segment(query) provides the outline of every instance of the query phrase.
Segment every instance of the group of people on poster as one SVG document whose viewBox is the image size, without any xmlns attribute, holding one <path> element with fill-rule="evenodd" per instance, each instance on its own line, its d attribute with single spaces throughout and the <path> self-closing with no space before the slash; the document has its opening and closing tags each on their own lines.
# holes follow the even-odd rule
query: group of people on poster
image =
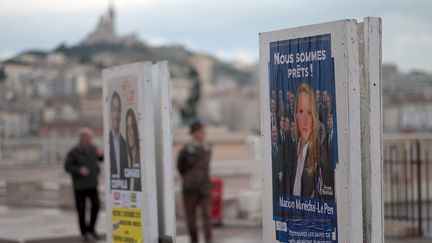
<svg viewBox="0 0 432 243">
<path fill-rule="evenodd" d="M 137 120 L 134 110 L 131 108 L 127 109 L 124 119 L 125 122 L 121 123 L 122 119 L 121 115 L 122 113 L 122 100 L 118 92 L 114 91 L 111 97 L 110 107 L 111 121 L 111 129 L 109 133 L 111 180 L 111 189 L 118 190 L 141 191 L 140 153 L 139 136 Z M 124 123 L 125 129 L 125 137 L 121 132 L 120 125 Z"/>
<path fill-rule="evenodd" d="M 334 201 L 334 169 L 333 163 L 336 152 L 335 143 L 335 130 L 333 124 L 332 96 L 327 90 L 313 89 L 309 83 L 301 82 L 298 86 L 288 90 L 272 89 L 270 106 L 271 120 L 273 195 L 274 205 L 278 205 L 280 197 L 293 196 L 299 196 L 305 198 L 321 199 Z"/>
</svg>

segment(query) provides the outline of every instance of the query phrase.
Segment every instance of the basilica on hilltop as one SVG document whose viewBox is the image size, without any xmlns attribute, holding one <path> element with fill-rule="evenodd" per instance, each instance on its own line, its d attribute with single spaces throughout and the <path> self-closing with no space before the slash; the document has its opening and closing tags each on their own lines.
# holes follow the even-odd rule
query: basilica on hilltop
<svg viewBox="0 0 432 243">
<path fill-rule="evenodd" d="M 112 44 L 133 45 L 140 42 L 139 41 L 135 34 L 125 35 L 127 36 L 121 36 L 117 34 L 116 27 L 116 15 L 115 10 L 112 4 L 108 8 L 107 12 L 100 16 L 99 20 L 94 30 L 89 33 L 81 42 L 82 45 L 107 44 Z"/>
</svg>

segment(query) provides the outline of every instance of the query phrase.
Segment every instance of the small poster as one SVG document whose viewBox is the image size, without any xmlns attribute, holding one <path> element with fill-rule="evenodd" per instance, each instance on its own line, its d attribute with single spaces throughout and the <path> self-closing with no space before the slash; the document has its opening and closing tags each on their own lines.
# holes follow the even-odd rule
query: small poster
<svg viewBox="0 0 432 243">
<path fill-rule="evenodd" d="M 269 94 L 270 117 L 266 118 L 270 120 L 271 138 L 271 151 L 273 218 L 275 225 L 276 240 L 280 242 L 338 242 L 337 227 L 337 205 L 335 199 L 335 169 L 338 162 L 338 152 L 334 63 L 331 47 L 331 34 L 318 35 L 270 42 L 268 47 L 270 55 L 268 66 Z"/>
<path fill-rule="evenodd" d="M 142 242 L 142 226 L 141 219 L 142 215 L 141 209 L 121 208 L 112 208 L 112 219 L 113 231 L 112 236 L 113 242 Z"/>
</svg>

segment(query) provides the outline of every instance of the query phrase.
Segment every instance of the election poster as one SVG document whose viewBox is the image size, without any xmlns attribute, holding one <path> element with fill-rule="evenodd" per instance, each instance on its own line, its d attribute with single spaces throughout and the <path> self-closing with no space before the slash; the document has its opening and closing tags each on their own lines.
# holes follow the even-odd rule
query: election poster
<svg viewBox="0 0 432 243">
<path fill-rule="evenodd" d="M 263 144 L 263 181 L 263 241 L 268 242 L 316 242 L 323 243 L 346 242 L 363 242 L 362 202 L 362 184 L 360 114 L 360 63 L 358 34 L 362 27 L 356 20 L 340 20 L 332 22 L 285 29 L 260 33 L 260 85 L 261 107 L 261 128 Z"/>
<path fill-rule="evenodd" d="M 108 222 L 111 232 L 108 236 L 109 242 L 117 243 L 126 242 L 148 242 L 149 237 L 146 233 L 147 229 L 145 223 L 149 221 L 149 212 L 154 211 L 156 200 L 149 202 L 147 195 L 155 191 L 155 182 L 154 173 L 147 173 L 154 170 L 154 149 L 147 149 L 153 145 L 154 137 L 153 129 L 149 122 L 153 110 L 149 110 L 152 105 L 152 96 L 145 92 L 145 81 L 151 80 L 145 77 L 145 65 L 138 63 L 104 70 L 104 135 L 106 162 L 105 167 L 107 186 L 107 211 L 110 216 Z M 151 76 L 151 65 L 148 69 Z"/>
<path fill-rule="evenodd" d="M 335 94 L 334 61 L 332 57 L 330 34 L 319 35 L 271 42 L 269 46 L 270 50 L 269 74 L 270 98 L 268 103 L 270 107 L 271 141 L 272 183 L 273 205 L 273 218 L 276 223 L 275 235 L 280 242 L 311 240 L 322 242 L 337 242 L 337 206 L 335 200 L 334 169 L 338 162 L 337 137 L 337 126 L 335 108 L 336 99 Z"/>
<path fill-rule="evenodd" d="M 132 75 L 130 76 L 122 76 L 111 81 L 108 87 L 108 94 L 110 94 L 110 112 L 111 124 L 109 134 L 109 146 L 110 178 L 112 210 L 112 223 L 115 225 L 113 233 L 113 242 L 128 242 L 129 238 L 137 241 L 143 238 L 140 235 L 142 228 L 140 220 L 141 216 L 137 219 L 136 215 L 141 215 L 141 210 L 136 206 L 142 204 L 141 177 L 140 164 L 140 142 L 138 124 L 142 115 L 139 111 L 139 105 L 136 98 L 137 84 L 137 77 Z"/>
<path fill-rule="evenodd" d="M 140 156 L 140 141 L 138 123 L 141 119 L 142 114 L 139 111 L 139 105 L 137 102 L 137 78 L 134 76 L 123 76 L 112 81 L 108 87 L 109 100 L 110 104 L 110 117 L 109 144 L 110 152 L 109 156 L 111 173 L 110 174 L 110 185 L 112 190 L 118 192 L 124 191 L 128 192 L 131 191 L 141 193 Z M 115 201 L 118 205 L 123 204 L 119 201 Z"/>
</svg>

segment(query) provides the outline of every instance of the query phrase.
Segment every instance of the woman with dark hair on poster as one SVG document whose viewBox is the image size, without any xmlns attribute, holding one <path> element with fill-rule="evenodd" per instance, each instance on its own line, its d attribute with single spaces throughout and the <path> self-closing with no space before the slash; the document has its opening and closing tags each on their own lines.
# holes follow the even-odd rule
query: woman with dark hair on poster
<svg viewBox="0 0 432 243">
<path fill-rule="evenodd" d="M 140 165 L 140 155 L 139 136 L 138 127 L 134 111 L 130 108 L 127 112 L 126 117 L 126 137 L 128 148 L 129 162 L 130 160 L 129 167 L 129 173 L 126 173 L 130 179 L 130 190 L 135 191 L 141 191 Z"/>
<path fill-rule="evenodd" d="M 296 100 L 296 134 L 298 138 L 296 157 L 294 165 L 292 170 L 293 176 L 291 176 L 293 188 L 292 191 L 292 195 L 313 198 L 320 196 L 322 184 L 321 167 L 323 158 L 325 160 L 325 155 L 322 150 L 318 138 L 319 133 L 318 120 L 318 112 L 313 91 L 310 85 L 306 83 L 301 83 L 297 89 Z"/>
</svg>

